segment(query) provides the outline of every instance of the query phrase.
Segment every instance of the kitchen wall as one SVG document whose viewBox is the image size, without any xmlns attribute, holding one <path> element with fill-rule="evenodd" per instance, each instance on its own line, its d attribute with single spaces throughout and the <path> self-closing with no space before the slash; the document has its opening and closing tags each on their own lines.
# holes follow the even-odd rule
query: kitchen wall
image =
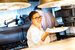
<svg viewBox="0 0 75 50">
<path fill-rule="evenodd" d="M 4 22 L 5 20 L 9 21 L 15 18 L 17 14 L 17 11 L 16 10 L 12 10 L 10 11 L 0 11 L 0 27 L 4 26 Z"/>
<path fill-rule="evenodd" d="M 24 14 L 29 15 L 29 13 L 33 10 L 36 5 L 38 5 L 38 2 L 30 2 L 31 4 L 31 6 L 26 8 L 17 10 L 18 14 L 23 15 L 23 14 L 26 15 Z"/>
</svg>

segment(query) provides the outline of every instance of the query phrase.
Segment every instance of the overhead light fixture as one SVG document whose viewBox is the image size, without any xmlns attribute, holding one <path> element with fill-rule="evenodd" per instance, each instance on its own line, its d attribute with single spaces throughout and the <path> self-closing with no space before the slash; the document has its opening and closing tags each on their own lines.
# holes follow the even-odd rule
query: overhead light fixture
<svg viewBox="0 0 75 50">
<path fill-rule="evenodd" d="M 28 7 L 32 4 L 28 3 L 28 0 L 27 0 L 0 0 L 0 11 L 11 10 L 24 8 Z"/>
<path fill-rule="evenodd" d="M 49 8 L 56 7 L 65 6 L 73 4 L 75 4 L 75 0 L 40 0 L 40 4 L 37 6 L 40 8 Z"/>
</svg>

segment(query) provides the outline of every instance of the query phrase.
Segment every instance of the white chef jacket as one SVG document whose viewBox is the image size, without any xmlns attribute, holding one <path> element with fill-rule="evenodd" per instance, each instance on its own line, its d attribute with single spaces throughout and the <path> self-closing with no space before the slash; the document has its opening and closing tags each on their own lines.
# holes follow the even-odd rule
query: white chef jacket
<svg viewBox="0 0 75 50">
<path fill-rule="evenodd" d="M 44 42 L 40 40 L 42 39 L 41 38 L 44 33 L 44 32 L 42 28 L 40 30 L 32 24 L 28 30 L 27 35 L 28 42 L 27 40 L 27 42 L 29 47 L 32 47 L 37 45 L 41 45 L 42 43 L 49 43 L 50 42 L 50 38 L 51 37 L 47 36 Z"/>
</svg>

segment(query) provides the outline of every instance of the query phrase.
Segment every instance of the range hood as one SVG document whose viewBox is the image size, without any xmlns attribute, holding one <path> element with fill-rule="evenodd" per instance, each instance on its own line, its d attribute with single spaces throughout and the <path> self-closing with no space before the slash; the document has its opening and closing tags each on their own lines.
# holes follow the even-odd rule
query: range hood
<svg viewBox="0 0 75 50">
<path fill-rule="evenodd" d="M 24 8 L 29 7 L 31 5 L 30 2 L 29 4 L 27 0 L 0 0 L 0 11 L 11 10 Z"/>
<path fill-rule="evenodd" d="M 40 0 L 40 4 L 37 6 L 40 8 L 48 8 L 57 7 L 70 5 L 75 4 L 75 0 Z"/>
</svg>

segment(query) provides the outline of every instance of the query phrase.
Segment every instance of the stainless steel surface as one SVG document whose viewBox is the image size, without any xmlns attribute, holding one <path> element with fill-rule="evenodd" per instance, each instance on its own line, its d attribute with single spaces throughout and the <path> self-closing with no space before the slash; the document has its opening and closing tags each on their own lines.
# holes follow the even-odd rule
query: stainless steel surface
<svg viewBox="0 0 75 50">
<path fill-rule="evenodd" d="M 75 37 L 67 39 L 54 42 L 42 45 L 29 48 L 21 49 L 22 50 L 75 50 Z"/>
</svg>

